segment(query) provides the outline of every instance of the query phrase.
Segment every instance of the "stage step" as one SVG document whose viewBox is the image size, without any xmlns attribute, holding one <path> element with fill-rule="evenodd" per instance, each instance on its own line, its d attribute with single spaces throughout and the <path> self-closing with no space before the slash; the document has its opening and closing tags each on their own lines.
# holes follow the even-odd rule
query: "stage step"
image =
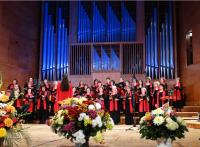
<svg viewBox="0 0 200 147">
<path fill-rule="evenodd" d="M 176 112 L 177 115 L 181 117 L 198 117 L 198 112 Z"/>
<path fill-rule="evenodd" d="M 200 106 L 184 106 L 182 110 L 181 108 L 181 112 L 200 112 Z"/>
</svg>

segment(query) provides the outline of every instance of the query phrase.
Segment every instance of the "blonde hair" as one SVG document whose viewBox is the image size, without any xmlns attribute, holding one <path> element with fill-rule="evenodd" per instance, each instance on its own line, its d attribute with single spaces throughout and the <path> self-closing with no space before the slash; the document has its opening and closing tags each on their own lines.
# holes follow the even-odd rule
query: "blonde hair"
<svg viewBox="0 0 200 147">
<path fill-rule="evenodd" d="M 159 81 L 155 81 L 153 84 L 154 86 L 157 85 L 158 85 L 159 87 L 160 83 Z"/>
</svg>

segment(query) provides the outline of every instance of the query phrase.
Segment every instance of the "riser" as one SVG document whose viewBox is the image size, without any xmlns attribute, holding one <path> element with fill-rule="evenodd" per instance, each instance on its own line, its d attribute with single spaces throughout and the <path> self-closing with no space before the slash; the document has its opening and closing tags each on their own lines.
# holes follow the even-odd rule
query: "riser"
<svg viewBox="0 0 200 147">
<path fill-rule="evenodd" d="M 200 112 L 200 106 L 184 106 L 183 109 L 180 110 L 183 112 Z"/>
</svg>

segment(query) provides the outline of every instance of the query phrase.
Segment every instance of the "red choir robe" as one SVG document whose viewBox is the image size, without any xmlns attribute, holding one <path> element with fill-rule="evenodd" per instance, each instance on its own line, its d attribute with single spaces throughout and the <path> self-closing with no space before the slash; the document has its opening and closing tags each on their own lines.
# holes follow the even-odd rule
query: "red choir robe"
<svg viewBox="0 0 200 147">
<path fill-rule="evenodd" d="M 139 112 L 149 112 L 149 103 L 147 99 L 147 98 L 146 94 L 145 96 L 140 95 L 139 98 Z"/>
<path fill-rule="evenodd" d="M 28 104 L 29 106 L 28 112 L 32 113 L 34 110 L 34 95 L 32 94 L 27 94 L 25 95 L 24 104 Z"/>
<path fill-rule="evenodd" d="M 181 100 L 181 86 L 180 82 L 179 83 L 175 83 L 177 84 L 174 86 L 175 91 L 174 89 L 174 94 L 173 101 L 177 101 Z"/>
<path fill-rule="evenodd" d="M 174 89 L 173 104 L 174 108 L 182 109 L 180 108 L 182 108 L 184 103 L 183 104 L 184 100 L 183 102 L 182 90 L 182 87 L 180 83 L 180 82 L 179 82 L 174 85 Z"/>
<path fill-rule="evenodd" d="M 65 91 L 62 91 L 61 88 L 61 82 L 59 82 L 57 86 L 57 90 L 56 101 L 54 105 L 54 110 L 55 112 L 59 110 L 59 102 L 64 100 L 65 99 L 72 97 L 72 86 L 70 82 L 69 86 L 69 90 Z"/>
<path fill-rule="evenodd" d="M 160 99 L 166 96 L 166 92 L 165 91 L 159 92 L 161 91 L 158 91 L 157 96 L 157 105 L 156 106 L 157 108 L 162 107 L 162 106 L 165 102 L 166 101 L 162 99 L 162 100 Z"/>
<path fill-rule="evenodd" d="M 42 106 L 43 110 L 47 110 L 47 102 L 48 92 L 46 91 L 41 91 L 40 90 L 39 95 L 37 102 L 37 110 L 40 110 Z"/>
<path fill-rule="evenodd" d="M 7 90 L 9 90 L 13 91 L 14 89 L 14 84 L 12 83 L 13 84 L 9 84 L 9 87 L 8 85 Z"/>
<path fill-rule="evenodd" d="M 132 93 L 130 90 L 130 93 L 126 92 L 125 93 L 123 100 L 123 108 L 126 112 L 127 109 L 129 109 L 130 113 L 134 112 L 133 111 L 133 107 L 132 103 L 133 105 L 132 100 Z M 127 107 L 128 107 L 128 108 L 127 108 Z"/>
</svg>

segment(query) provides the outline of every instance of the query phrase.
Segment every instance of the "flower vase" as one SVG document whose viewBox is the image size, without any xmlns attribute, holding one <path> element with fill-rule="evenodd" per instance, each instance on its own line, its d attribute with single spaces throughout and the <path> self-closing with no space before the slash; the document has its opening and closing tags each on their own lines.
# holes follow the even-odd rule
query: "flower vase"
<svg viewBox="0 0 200 147">
<path fill-rule="evenodd" d="M 4 138 L 0 138 L 0 147 L 3 147 L 4 143 Z"/>
<path fill-rule="evenodd" d="M 89 139 L 87 140 L 86 141 L 84 144 L 79 143 L 75 143 L 75 147 L 89 147 Z"/>
<path fill-rule="evenodd" d="M 7 147 L 13 147 L 14 146 L 13 142 L 14 141 L 10 138 L 6 140 L 5 145 Z"/>
<path fill-rule="evenodd" d="M 164 138 L 161 138 L 157 139 L 157 147 L 172 147 L 172 141 L 169 137 L 168 139 Z"/>
</svg>

